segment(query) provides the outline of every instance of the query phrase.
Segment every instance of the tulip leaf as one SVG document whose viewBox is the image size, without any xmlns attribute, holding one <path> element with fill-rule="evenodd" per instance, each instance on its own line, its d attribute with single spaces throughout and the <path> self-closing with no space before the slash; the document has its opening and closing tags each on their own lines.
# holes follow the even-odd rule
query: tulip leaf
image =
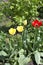
<svg viewBox="0 0 43 65">
<path fill-rule="evenodd" d="M 35 60 L 37 64 L 40 64 L 40 54 L 37 50 L 35 54 L 34 53 L 35 57 Z"/>
<path fill-rule="evenodd" d="M 7 56 L 7 53 L 6 52 L 2 50 L 1 52 L 0 50 L 0 56 Z"/>
<path fill-rule="evenodd" d="M 10 65 L 10 63 L 5 63 L 5 65 Z"/>
</svg>

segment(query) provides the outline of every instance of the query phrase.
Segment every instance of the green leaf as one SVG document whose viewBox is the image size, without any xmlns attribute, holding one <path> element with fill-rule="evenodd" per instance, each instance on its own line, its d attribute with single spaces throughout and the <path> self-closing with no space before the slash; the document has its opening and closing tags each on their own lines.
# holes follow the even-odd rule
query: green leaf
<svg viewBox="0 0 43 65">
<path fill-rule="evenodd" d="M 43 52 L 40 52 L 40 56 L 43 56 Z"/>
<path fill-rule="evenodd" d="M 10 6 L 10 9 L 13 9 L 14 7 L 15 6 Z"/>
<path fill-rule="evenodd" d="M 10 63 L 5 63 L 5 65 L 10 65 Z"/>
<path fill-rule="evenodd" d="M 16 62 L 12 65 L 17 65 Z"/>
<path fill-rule="evenodd" d="M 40 64 L 40 54 L 37 50 L 34 55 L 35 56 L 35 60 L 37 64 Z"/>
<path fill-rule="evenodd" d="M 29 61 L 30 63 L 31 58 L 30 60 L 30 57 L 25 57 L 23 53 L 24 51 L 22 48 L 19 53 L 19 56 L 18 61 L 19 65 L 26 65 Z"/>
<path fill-rule="evenodd" d="M 19 56 L 20 55 L 24 53 L 24 50 L 22 48 L 19 52 Z"/>
<path fill-rule="evenodd" d="M 43 53 L 41 52 L 36 51 L 35 54 L 35 60 L 37 64 L 43 64 L 43 60 L 42 62 L 43 59 L 40 58 L 43 57 Z"/>
<path fill-rule="evenodd" d="M 0 15 L 2 15 L 4 14 L 0 12 Z"/>
<path fill-rule="evenodd" d="M 41 57 L 43 57 L 43 53 L 43 52 L 40 52 L 40 58 L 41 58 L 40 62 L 40 64 L 43 64 L 43 58 L 42 59 Z"/>
<path fill-rule="evenodd" d="M 23 55 L 21 55 L 18 60 L 19 64 L 20 65 L 26 65 L 29 61 L 30 63 L 30 58 L 26 57 Z"/>
<path fill-rule="evenodd" d="M 0 51 L 0 56 L 7 56 L 7 53 L 4 51 Z"/>
</svg>

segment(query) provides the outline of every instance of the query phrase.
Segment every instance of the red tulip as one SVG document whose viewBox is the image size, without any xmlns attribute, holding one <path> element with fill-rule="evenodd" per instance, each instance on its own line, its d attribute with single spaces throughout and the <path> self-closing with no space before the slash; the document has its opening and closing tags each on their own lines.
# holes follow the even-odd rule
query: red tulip
<svg viewBox="0 0 43 65">
<path fill-rule="evenodd" d="M 37 27 L 38 27 L 42 26 L 42 22 L 37 20 L 35 20 L 32 22 L 32 26 Z"/>
<path fill-rule="evenodd" d="M 39 25 L 40 26 L 42 26 L 42 22 L 40 20 Z"/>
</svg>

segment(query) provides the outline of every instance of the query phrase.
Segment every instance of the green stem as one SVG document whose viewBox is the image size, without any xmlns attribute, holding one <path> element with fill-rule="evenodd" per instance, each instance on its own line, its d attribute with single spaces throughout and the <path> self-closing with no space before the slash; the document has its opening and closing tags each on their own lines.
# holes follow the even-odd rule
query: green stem
<svg viewBox="0 0 43 65">
<path fill-rule="evenodd" d="M 35 51 L 35 47 L 34 47 L 36 44 L 38 32 L 38 29 L 36 27 L 34 35 L 34 41 L 33 48 Z"/>
<path fill-rule="evenodd" d="M 27 56 L 29 57 L 33 54 L 37 53 L 35 52 L 36 51 L 32 52 Z"/>
</svg>

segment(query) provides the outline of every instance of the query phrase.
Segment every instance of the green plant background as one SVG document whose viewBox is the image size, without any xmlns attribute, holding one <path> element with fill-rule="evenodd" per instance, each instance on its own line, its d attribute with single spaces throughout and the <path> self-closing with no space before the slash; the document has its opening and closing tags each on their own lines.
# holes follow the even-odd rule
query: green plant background
<svg viewBox="0 0 43 65">
<path fill-rule="evenodd" d="M 40 21 L 40 18 L 38 18 L 39 12 L 38 13 L 37 8 L 40 8 L 38 7 L 43 6 L 43 0 L 8 0 L 7 2 L 5 1 L 1 1 L 0 4 L 0 64 L 7 65 L 25 65 L 32 60 L 31 56 L 32 58 L 32 54 L 36 53 L 34 52 L 37 51 L 41 52 L 42 51 L 43 53 L 43 26 L 42 26 L 38 29 L 37 29 L 33 27 L 32 28 L 31 21 L 33 21 L 35 19 L 39 19 Z M 23 20 L 25 20 L 26 19 L 28 23 L 27 26 L 24 26 L 24 31 L 22 33 L 18 33 L 18 32 L 13 36 L 8 33 L 9 28 L 14 27 L 16 28 L 18 25 L 23 25 L 22 22 L 23 24 Z M 38 62 L 40 62 L 39 60 Z"/>
</svg>

